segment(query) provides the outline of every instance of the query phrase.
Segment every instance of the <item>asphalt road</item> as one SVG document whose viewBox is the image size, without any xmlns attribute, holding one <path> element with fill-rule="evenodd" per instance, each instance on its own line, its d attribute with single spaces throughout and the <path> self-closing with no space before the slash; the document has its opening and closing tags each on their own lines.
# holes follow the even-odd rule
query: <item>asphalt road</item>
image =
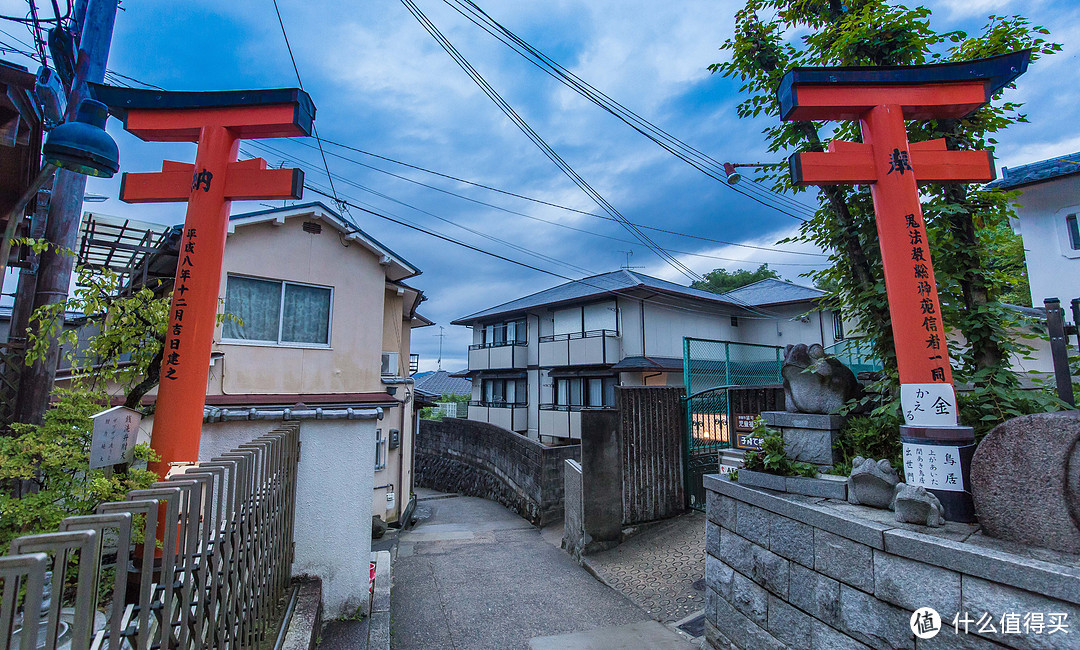
<svg viewBox="0 0 1080 650">
<path fill-rule="evenodd" d="M 651 620 L 643 610 L 590 575 L 564 552 L 543 540 L 539 530 L 497 503 L 477 498 L 459 496 L 441 497 L 429 493 L 418 502 L 419 524 L 399 536 L 397 558 L 393 566 L 392 617 L 392 647 L 400 649 L 486 649 L 528 648 L 531 638 L 591 630 Z"/>
</svg>

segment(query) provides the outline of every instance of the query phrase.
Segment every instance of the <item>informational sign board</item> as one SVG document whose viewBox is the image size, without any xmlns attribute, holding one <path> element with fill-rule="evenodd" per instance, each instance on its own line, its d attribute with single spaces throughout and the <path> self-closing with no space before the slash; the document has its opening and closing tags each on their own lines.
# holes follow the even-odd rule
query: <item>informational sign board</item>
<svg viewBox="0 0 1080 650">
<path fill-rule="evenodd" d="M 758 435 L 751 433 L 740 433 L 736 432 L 735 439 L 733 447 L 737 449 L 752 451 L 760 451 L 764 440 Z"/>
<path fill-rule="evenodd" d="M 751 432 L 755 427 L 759 414 L 755 413 L 734 413 L 735 423 L 735 430 L 741 432 Z"/>
<path fill-rule="evenodd" d="M 954 446 L 918 444 L 903 442 L 904 477 L 907 484 L 935 490 L 950 491 L 965 491 L 962 468 L 960 447 Z"/>
<path fill-rule="evenodd" d="M 91 416 L 93 423 L 93 429 L 89 465 L 91 469 L 110 467 L 117 464 L 131 462 L 142 417 L 138 411 L 121 406 L 118 406 Z"/>
</svg>

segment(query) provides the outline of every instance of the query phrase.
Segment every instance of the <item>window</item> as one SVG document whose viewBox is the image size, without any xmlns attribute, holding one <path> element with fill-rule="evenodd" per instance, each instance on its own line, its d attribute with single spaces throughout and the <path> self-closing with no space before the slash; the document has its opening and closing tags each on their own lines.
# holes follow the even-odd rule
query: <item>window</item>
<svg viewBox="0 0 1080 650">
<path fill-rule="evenodd" d="M 526 323 L 525 319 L 520 319 L 503 323 L 491 324 L 485 326 L 483 332 L 483 344 L 488 347 L 494 347 L 512 344 L 526 344 L 527 340 L 526 335 Z"/>
<path fill-rule="evenodd" d="M 229 275 L 227 279 L 225 313 L 235 315 L 243 324 L 228 319 L 223 325 L 223 340 L 245 341 L 293 345 L 317 345 L 328 346 L 330 342 L 330 323 L 333 288 L 280 281 Z"/>
<path fill-rule="evenodd" d="M 485 405 L 511 405 L 527 403 L 527 385 L 525 377 L 518 379 L 483 379 L 483 401 Z"/>
<path fill-rule="evenodd" d="M 834 329 L 834 340 L 839 341 L 843 340 L 845 336 L 841 311 L 835 310 L 831 311 Z"/>
<path fill-rule="evenodd" d="M 1078 219 L 1077 214 L 1073 213 L 1068 215 L 1066 218 L 1066 227 L 1070 246 L 1072 250 L 1080 250 L 1080 226 L 1078 226 Z"/>
<path fill-rule="evenodd" d="M 375 452 L 375 470 L 382 470 L 386 468 L 386 460 L 387 456 L 386 445 L 386 440 L 383 436 L 382 428 L 376 429 Z"/>
<path fill-rule="evenodd" d="M 555 385 L 555 405 L 569 407 L 613 407 L 615 403 L 615 387 L 618 381 L 613 377 L 592 377 L 588 378 L 557 378 Z"/>
<path fill-rule="evenodd" d="M 738 317 L 736 316 L 731 316 L 730 321 L 731 326 L 734 327 L 738 327 L 739 325 Z"/>
</svg>

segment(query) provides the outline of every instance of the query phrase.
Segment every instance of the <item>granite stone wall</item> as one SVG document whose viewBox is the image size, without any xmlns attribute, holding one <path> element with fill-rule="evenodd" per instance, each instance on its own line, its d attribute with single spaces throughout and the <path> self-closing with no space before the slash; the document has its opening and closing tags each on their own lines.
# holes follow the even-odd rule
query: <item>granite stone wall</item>
<svg viewBox="0 0 1080 650">
<path fill-rule="evenodd" d="M 899 648 L 1077 648 L 1080 631 L 1080 556 L 1050 552 L 986 537 L 973 525 L 950 523 L 938 529 L 895 523 L 890 512 L 830 500 L 746 487 L 714 475 L 704 477 L 707 492 L 706 565 L 706 638 L 712 648 L 766 649 Z M 912 613 L 920 607 L 933 607 L 943 620 L 940 632 L 932 639 L 917 639 L 909 626 Z M 1049 632 L 1050 614 L 1063 615 L 1067 631 Z M 964 634 L 964 617 L 973 619 Z"/>
<path fill-rule="evenodd" d="M 564 464 L 567 459 L 580 460 L 580 445 L 549 447 L 507 430 L 490 424 L 455 418 L 446 418 L 442 421 L 422 420 L 416 436 L 414 478 L 417 486 L 481 497 L 501 503 L 536 525 L 542 526 L 563 518 Z"/>
</svg>

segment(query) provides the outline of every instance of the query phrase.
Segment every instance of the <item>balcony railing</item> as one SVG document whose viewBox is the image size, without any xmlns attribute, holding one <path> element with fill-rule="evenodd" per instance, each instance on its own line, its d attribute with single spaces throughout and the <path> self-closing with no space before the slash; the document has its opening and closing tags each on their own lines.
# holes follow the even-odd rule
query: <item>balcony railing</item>
<svg viewBox="0 0 1080 650">
<path fill-rule="evenodd" d="M 555 411 L 566 411 L 575 412 L 595 410 L 614 410 L 616 407 L 612 405 L 596 406 L 574 405 L 564 405 L 549 403 L 541 403 L 539 406 L 540 410 Z"/>
<path fill-rule="evenodd" d="M 540 343 L 559 341 L 566 341 L 587 338 L 614 336 L 618 336 L 618 331 L 603 329 L 598 330 L 592 330 L 584 332 L 561 334 L 544 336 L 539 338 Z"/>
<path fill-rule="evenodd" d="M 503 342 L 492 342 L 475 344 L 469 345 L 469 350 L 487 349 L 511 346 L 527 346 L 527 341 L 505 341 Z"/>
<path fill-rule="evenodd" d="M 527 402 L 488 401 L 482 400 L 471 400 L 468 405 L 473 406 L 491 408 L 522 408 L 527 406 Z"/>
</svg>

